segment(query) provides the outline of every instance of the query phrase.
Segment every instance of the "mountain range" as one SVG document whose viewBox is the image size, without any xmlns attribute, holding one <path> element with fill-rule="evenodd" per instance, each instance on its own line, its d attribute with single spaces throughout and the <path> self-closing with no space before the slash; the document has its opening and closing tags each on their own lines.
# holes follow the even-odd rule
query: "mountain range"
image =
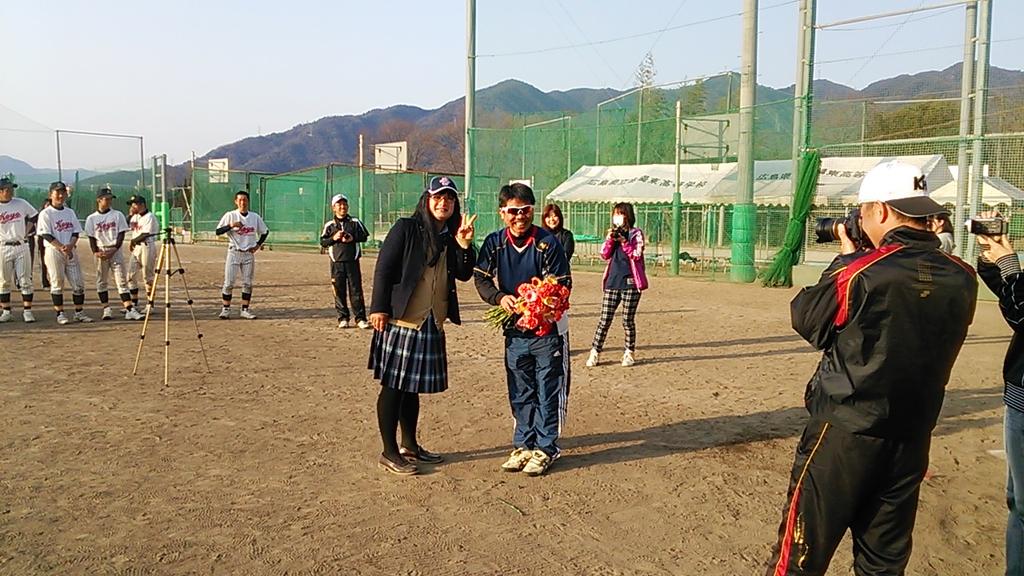
<svg viewBox="0 0 1024 576">
<path fill-rule="evenodd" d="M 420 144 L 409 159 L 410 168 L 459 173 L 462 169 L 463 97 L 432 110 L 406 105 L 375 109 L 359 115 L 329 116 L 278 133 L 249 137 L 217 147 L 198 158 L 200 166 L 211 158 L 228 158 L 232 169 L 280 173 L 334 162 L 356 164 L 358 157 L 358 135 L 363 134 L 367 143 L 407 140 Z M 544 92 L 522 81 L 511 79 L 480 90 L 477 94 L 478 125 L 513 128 L 538 118 L 549 118 L 563 114 L 575 115 L 593 111 L 599 103 L 629 92 L 607 88 L 580 88 L 564 91 Z M 961 67 L 958 63 L 941 70 L 920 72 L 877 81 L 860 90 L 824 79 L 814 80 L 815 100 L 871 100 L 951 97 L 959 95 Z M 703 83 L 700 99 L 710 113 L 738 103 L 739 75 L 716 76 Z M 56 178 L 56 171 L 34 168 L 13 158 L 0 155 L 0 173 L 13 172 L 17 178 L 47 181 Z M 791 129 L 791 107 L 783 106 L 762 108 L 758 120 L 758 130 L 765 126 L 784 135 Z M 990 86 L 992 90 L 1024 86 L 1024 71 L 990 67 Z M 793 86 L 777 89 L 758 85 L 756 101 L 760 104 L 787 100 L 793 96 Z M 183 182 L 187 174 L 187 164 L 172 167 L 170 182 Z M 666 96 L 685 98 L 692 86 Z M 368 151 L 366 163 L 373 161 Z M 87 178 L 95 174 L 83 174 L 79 177 Z"/>
</svg>

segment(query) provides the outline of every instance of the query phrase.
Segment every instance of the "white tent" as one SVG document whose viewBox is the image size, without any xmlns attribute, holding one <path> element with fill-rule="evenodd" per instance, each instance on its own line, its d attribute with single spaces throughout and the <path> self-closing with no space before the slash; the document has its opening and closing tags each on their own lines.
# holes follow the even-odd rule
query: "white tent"
<svg viewBox="0 0 1024 576">
<path fill-rule="evenodd" d="M 987 164 L 984 168 L 982 195 L 982 202 L 991 206 L 998 204 L 1010 205 L 1014 202 L 1024 202 L 1024 191 L 998 177 L 988 176 Z M 949 166 L 952 177 L 952 180 L 940 188 L 932 188 L 931 197 L 941 204 L 957 204 L 958 166 Z M 974 183 L 973 176 L 969 176 L 968 191 L 969 199 L 974 193 Z"/>
<path fill-rule="evenodd" d="M 546 199 L 557 202 L 602 202 L 671 203 L 675 182 L 675 166 L 669 164 L 619 166 L 584 166 L 549 194 Z M 715 204 L 730 204 L 735 202 L 738 185 L 738 171 L 736 163 L 686 164 L 679 166 L 682 203 Z M 840 205 L 855 204 L 860 182 L 866 172 L 876 165 L 894 157 L 830 157 L 822 159 L 816 195 L 813 204 L 818 205 Z M 754 204 L 789 204 L 792 193 L 792 162 L 788 160 L 755 161 L 754 172 Z M 931 188 L 935 191 L 953 181 L 949 168 L 941 155 L 899 156 L 901 161 L 919 166 L 925 174 Z"/>
</svg>

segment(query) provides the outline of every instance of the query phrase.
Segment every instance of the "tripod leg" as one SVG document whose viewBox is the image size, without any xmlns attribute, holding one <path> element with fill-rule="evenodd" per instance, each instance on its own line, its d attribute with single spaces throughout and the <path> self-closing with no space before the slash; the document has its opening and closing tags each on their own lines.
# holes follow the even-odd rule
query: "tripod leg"
<svg viewBox="0 0 1024 576">
<path fill-rule="evenodd" d="M 210 370 L 207 357 L 203 343 L 203 335 L 199 328 L 196 316 L 194 311 L 193 304 L 185 277 L 185 271 L 181 263 L 181 260 L 175 243 L 172 243 L 175 259 L 178 267 L 177 271 L 181 278 L 185 292 L 186 300 L 194 325 L 206 368 L 209 373 Z"/>
<path fill-rule="evenodd" d="M 170 324 L 171 308 L 169 287 L 172 270 L 170 260 L 170 245 L 174 242 L 168 228 L 164 250 L 166 253 L 165 259 L 166 267 L 166 279 L 164 287 L 164 297 L 165 309 L 164 326 L 165 330 L 164 353 L 164 387 L 168 386 L 169 380 L 169 358 L 170 342 L 169 338 Z"/>
<path fill-rule="evenodd" d="M 132 374 L 136 376 L 146 333 L 153 307 L 151 304 L 147 309 L 142 328 L 137 353 L 134 364 Z M 148 302 L 152 303 L 155 296 L 160 275 L 159 272 L 162 265 L 165 261 L 166 245 L 162 245 L 156 266 L 156 272 L 150 292 L 147 293 Z"/>
</svg>

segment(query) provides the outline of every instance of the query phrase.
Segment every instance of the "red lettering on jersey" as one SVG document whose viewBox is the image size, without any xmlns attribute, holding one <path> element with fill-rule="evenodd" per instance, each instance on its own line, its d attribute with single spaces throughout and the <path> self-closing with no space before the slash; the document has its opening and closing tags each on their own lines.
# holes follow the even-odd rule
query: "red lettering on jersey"
<svg viewBox="0 0 1024 576">
<path fill-rule="evenodd" d="M 19 212 L 12 212 L 0 214 L 0 224 L 6 224 L 11 222 L 15 222 L 21 220 L 24 216 Z"/>
<path fill-rule="evenodd" d="M 112 221 L 110 222 L 102 222 L 95 225 L 96 232 L 102 232 L 116 229 L 117 221 Z"/>
<path fill-rule="evenodd" d="M 70 221 L 65 221 L 61 220 L 54 223 L 54 230 L 57 232 L 61 232 L 74 229 L 74 222 Z"/>
<path fill-rule="evenodd" d="M 255 232 L 255 228 L 253 227 L 243 225 L 242 227 L 238 228 L 236 233 L 240 235 L 246 235 L 251 234 Z"/>
</svg>

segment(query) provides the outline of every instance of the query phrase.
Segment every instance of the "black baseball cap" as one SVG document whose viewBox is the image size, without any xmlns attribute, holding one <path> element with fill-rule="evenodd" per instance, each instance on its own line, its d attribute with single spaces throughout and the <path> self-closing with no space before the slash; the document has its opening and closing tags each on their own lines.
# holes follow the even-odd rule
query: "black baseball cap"
<svg viewBox="0 0 1024 576">
<path fill-rule="evenodd" d="M 128 204 L 142 204 L 144 205 L 148 203 L 145 197 L 141 195 L 132 195 L 128 200 Z"/>
<path fill-rule="evenodd" d="M 99 199 L 106 196 L 110 196 L 112 199 L 117 197 L 113 195 L 111 188 L 108 186 L 103 186 L 98 190 L 96 194 L 96 198 Z"/>
<path fill-rule="evenodd" d="M 455 182 L 450 178 L 446 176 L 435 176 L 430 180 L 427 191 L 430 195 L 434 195 L 448 191 L 450 191 L 453 195 L 457 195 L 458 191 Z"/>
<path fill-rule="evenodd" d="M 0 178 L 0 189 L 8 188 L 12 189 L 18 188 L 18 184 L 14 182 L 9 178 Z"/>
<path fill-rule="evenodd" d="M 51 183 L 49 187 L 49 191 L 51 192 L 55 190 L 59 190 L 65 192 L 67 191 L 67 186 L 64 182 L 60 181 L 56 181 Z"/>
</svg>

